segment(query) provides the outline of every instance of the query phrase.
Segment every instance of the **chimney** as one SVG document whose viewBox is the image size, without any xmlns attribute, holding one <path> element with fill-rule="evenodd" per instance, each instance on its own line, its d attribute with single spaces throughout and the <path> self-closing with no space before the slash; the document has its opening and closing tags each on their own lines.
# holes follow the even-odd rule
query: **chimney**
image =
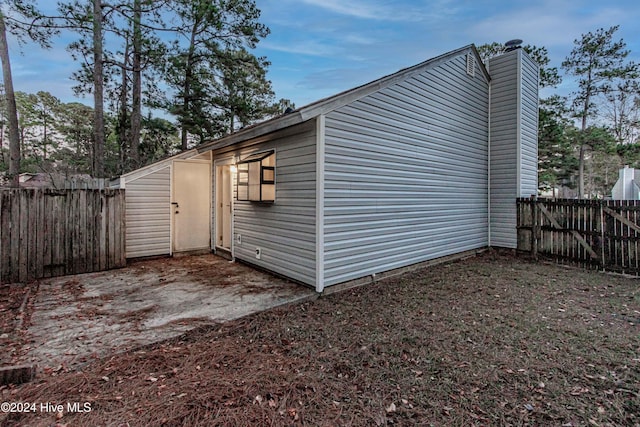
<svg viewBox="0 0 640 427">
<path fill-rule="evenodd" d="M 522 40 L 511 40 L 504 45 L 509 51 L 490 59 L 489 66 L 491 76 L 490 109 L 490 178 L 490 246 L 510 248 L 517 248 L 516 198 L 537 195 L 538 148 L 537 143 L 538 109 L 538 65 L 520 48 Z"/>
</svg>

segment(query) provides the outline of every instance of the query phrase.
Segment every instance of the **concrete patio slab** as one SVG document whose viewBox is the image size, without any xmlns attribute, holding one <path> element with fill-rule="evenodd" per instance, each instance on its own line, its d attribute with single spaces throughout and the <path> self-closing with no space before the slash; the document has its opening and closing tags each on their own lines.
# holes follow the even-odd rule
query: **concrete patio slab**
<svg viewBox="0 0 640 427">
<path fill-rule="evenodd" d="M 228 321 L 259 311 L 316 297 L 314 290 L 211 254 L 136 262 L 123 269 L 48 279 L 40 282 L 34 298 L 33 309 L 27 332 L 29 342 L 22 362 L 37 364 L 38 370 L 75 369 L 92 359 L 127 350 L 173 337 L 202 325 Z"/>
</svg>

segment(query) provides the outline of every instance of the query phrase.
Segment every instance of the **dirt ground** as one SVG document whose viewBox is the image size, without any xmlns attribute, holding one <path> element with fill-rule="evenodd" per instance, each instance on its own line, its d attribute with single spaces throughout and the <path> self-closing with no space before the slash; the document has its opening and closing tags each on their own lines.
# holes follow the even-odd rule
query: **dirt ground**
<svg viewBox="0 0 640 427">
<path fill-rule="evenodd" d="M 28 315 L 28 303 L 31 292 L 30 287 L 19 284 L 10 284 L 0 286 L 0 349 L 0 366 L 5 366 L 16 360 L 21 347 L 25 340 L 24 325 L 24 320 Z"/>
<path fill-rule="evenodd" d="M 23 386 L 0 389 L 1 401 L 34 403 L 29 408 L 0 415 L 1 426 L 253 426 L 257 425 L 356 426 L 410 425 L 459 426 L 640 426 L 640 280 L 529 261 L 491 252 L 479 257 L 429 268 L 310 301 L 265 311 L 215 326 L 204 327 L 160 343 L 95 361 L 76 372 L 52 373 Z"/>
<path fill-rule="evenodd" d="M 5 315 L 1 326 L 7 350 L 0 357 L 4 364 L 36 364 L 41 372 L 57 372 L 75 369 L 89 361 L 170 338 L 202 325 L 214 324 L 238 318 L 254 312 L 316 295 L 313 290 L 213 255 L 206 255 L 158 259 L 134 263 L 123 269 L 43 280 L 24 287 L 12 285 L 4 293 L 4 305 L 14 309 L 24 308 L 13 319 Z M 9 329 L 23 319 L 22 327 Z"/>
</svg>

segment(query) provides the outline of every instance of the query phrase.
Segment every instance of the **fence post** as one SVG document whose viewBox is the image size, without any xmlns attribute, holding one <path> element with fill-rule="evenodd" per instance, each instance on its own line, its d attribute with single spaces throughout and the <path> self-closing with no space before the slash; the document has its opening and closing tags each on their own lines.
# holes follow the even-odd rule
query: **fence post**
<svg viewBox="0 0 640 427">
<path fill-rule="evenodd" d="M 538 252 L 538 248 L 539 228 L 537 208 L 537 195 L 532 195 L 530 199 L 531 200 L 532 222 L 531 245 L 531 253 L 533 258 L 537 260 Z"/>
</svg>

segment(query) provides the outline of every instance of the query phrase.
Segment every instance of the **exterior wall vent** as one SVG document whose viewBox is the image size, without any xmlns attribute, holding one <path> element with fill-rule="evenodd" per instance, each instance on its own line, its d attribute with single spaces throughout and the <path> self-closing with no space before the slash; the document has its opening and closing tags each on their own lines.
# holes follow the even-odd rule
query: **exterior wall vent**
<svg viewBox="0 0 640 427">
<path fill-rule="evenodd" d="M 475 75 L 475 58 L 471 51 L 466 56 L 466 72 L 469 76 L 474 77 Z"/>
</svg>

